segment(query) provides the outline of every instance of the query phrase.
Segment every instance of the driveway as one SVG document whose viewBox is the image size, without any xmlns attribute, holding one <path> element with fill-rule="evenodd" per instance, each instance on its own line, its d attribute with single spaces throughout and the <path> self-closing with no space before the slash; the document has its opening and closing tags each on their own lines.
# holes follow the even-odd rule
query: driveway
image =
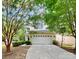
<svg viewBox="0 0 79 59">
<path fill-rule="evenodd" d="M 26 59 L 76 59 L 76 56 L 73 54 L 64 50 L 64 49 L 58 47 L 53 45 L 32 45 L 29 49 L 26 56 Z"/>
</svg>

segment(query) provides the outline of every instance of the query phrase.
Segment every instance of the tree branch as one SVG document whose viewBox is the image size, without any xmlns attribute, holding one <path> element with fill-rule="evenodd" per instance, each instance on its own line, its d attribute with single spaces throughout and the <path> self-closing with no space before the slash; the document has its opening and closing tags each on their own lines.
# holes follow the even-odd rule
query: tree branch
<svg viewBox="0 0 79 59">
<path fill-rule="evenodd" d="M 20 11 L 22 7 L 24 2 L 25 2 L 25 0 L 23 1 L 21 6 L 18 10 L 11 18 L 11 21 L 13 17 L 17 15 Z"/>
</svg>

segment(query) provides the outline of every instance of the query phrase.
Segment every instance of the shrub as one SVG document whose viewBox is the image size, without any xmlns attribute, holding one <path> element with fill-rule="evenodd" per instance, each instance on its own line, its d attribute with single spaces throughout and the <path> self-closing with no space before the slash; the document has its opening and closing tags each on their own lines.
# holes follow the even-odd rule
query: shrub
<svg viewBox="0 0 79 59">
<path fill-rule="evenodd" d="M 13 47 L 19 46 L 20 45 L 25 44 L 25 41 L 17 41 L 12 43 L 13 45 Z"/>
<path fill-rule="evenodd" d="M 53 39 L 53 44 L 56 45 L 58 45 L 58 41 L 54 40 Z"/>
<path fill-rule="evenodd" d="M 31 42 L 29 41 L 17 41 L 12 43 L 14 48 L 15 47 L 22 45 L 22 44 L 31 45 Z"/>
<path fill-rule="evenodd" d="M 30 42 L 29 40 L 25 42 L 27 46 L 28 45 L 31 45 L 31 40 Z"/>
</svg>

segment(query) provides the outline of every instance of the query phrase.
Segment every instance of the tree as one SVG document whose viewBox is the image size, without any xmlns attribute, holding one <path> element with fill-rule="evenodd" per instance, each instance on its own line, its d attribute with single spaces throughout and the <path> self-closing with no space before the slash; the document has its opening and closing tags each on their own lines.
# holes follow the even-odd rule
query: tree
<svg viewBox="0 0 79 59">
<path fill-rule="evenodd" d="M 76 25 L 76 0 L 61 0 L 63 1 L 59 0 L 55 0 L 54 2 L 54 0 L 51 2 L 50 3 L 51 0 L 49 2 L 45 2 L 49 0 L 45 0 L 44 4 L 46 4 L 45 7 L 46 7 L 45 12 L 46 12 L 44 16 L 44 20 L 48 26 L 48 29 L 51 31 L 59 32 L 61 30 L 59 30 L 62 25 L 66 28 L 66 32 L 69 33 L 71 33 L 75 38 L 76 36 L 76 28 L 75 30 L 76 26 L 75 23 Z"/>
<path fill-rule="evenodd" d="M 3 9 L 2 10 L 3 12 L 2 17 L 3 15 L 2 20 L 2 37 L 5 43 L 6 48 L 6 52 L 10 52 L 10 47 L 13 37 L 20 28 L 21 28 L 23 24 L 22 15 L 21 15 L 19 20 L 18 18 L 19 16 L 18 15 L 21 9 L 22 5 L 23 7 L 24 0 L 23 1 L 17 0 L 3 0 Z M 20 5 L 21 7 L 19 7 L 17 6 L 19 2 L 20 3 L 22 4 Z M 18 9 L 18 10 L 17 11 L 17 9 Z"/>
<path fill-rule="evenodd" d="M 26 24 L 30 21 L 27 19 L 30 19 L 31 21 L 32 15 L 30 13 L 33 9 L 34 3 L 32 1 L 28 0 L 2 0 L 3 4 L 2 7 L 3 5 L 2 10 L 3 14 L 2 15 L 2 27 L 3 25 L 2 30 L 2 35 L 4 43 L 5 43 L 7 53 L 8 52 L 10 52 L 10 46 L 12 42 L 13 38 L 17 32 L 21 27 L 25 25 L 26 22 Z M 39 16 L 38 14 L 37 18 Z M 32 4 L 33 4 L 33 5 L 32 6 Z M 35 7 L 35 9 L 36 9 L 36 8 Z M 36 16 L 36 15 L 35 14 L 35 16 Z"/>
</svg>

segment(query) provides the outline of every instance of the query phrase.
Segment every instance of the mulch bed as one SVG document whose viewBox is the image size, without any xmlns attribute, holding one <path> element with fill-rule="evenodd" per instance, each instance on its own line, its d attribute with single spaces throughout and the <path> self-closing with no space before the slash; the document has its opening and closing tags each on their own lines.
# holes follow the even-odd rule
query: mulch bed
<svg viewBox="0 0 79 59">
<path fill-rule="evenodd" d="M 74 53 L 72 54 L 76 54 L 76 50 L 74 49 L 62 48 L 69 52 Z"/>
<path fill-rule="evenodd" d="M 2 49 L 2 59 L 25 59 L 26 58 L 26 54 L 30 46 L 17 46 L 19 47 L 14 47 L 10 49 L 12 50 L 11 53 L 7 54 L 5 51 L 5 49 Z"/>
<path fill-rule="evenodd" d="M 68 48 L 60 47 L 59 45 L 55 45 L 71 53 L 76 54 L 76 49 L 72 48 Z"/>
</svg>

